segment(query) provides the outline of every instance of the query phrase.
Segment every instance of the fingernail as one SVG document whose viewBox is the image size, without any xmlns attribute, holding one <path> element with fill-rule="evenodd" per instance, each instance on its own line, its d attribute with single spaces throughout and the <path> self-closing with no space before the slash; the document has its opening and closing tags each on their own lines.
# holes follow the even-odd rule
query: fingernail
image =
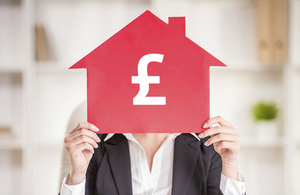
<svg viewBox="0 0 300 195">
<path fill-rule="evenodd" d="M 206 122 L 203 126 L 203 128 L 207 128 L 208 126 L 208 124 Z"/>
<path fill-rule="evenodd" d="M 208 146 L 208 142 L 205 142 L 204 145 L 207 146 Z"/>
<path fill-rule="evenodd" d="M 97 141 L 98 143 L 101 142 L 100 138 L 98 137 L 97 136 Z"/>
<path fill-rule="evenodd" d="M 200 133 L 199 136 L 201 139 L 203 137 L 203 133 Z"/>
<path fill-rule="evenodd" d="M 94 131 L 99 131 L 99 130 L 95 125 L 93 128 Z"/>
</svg>

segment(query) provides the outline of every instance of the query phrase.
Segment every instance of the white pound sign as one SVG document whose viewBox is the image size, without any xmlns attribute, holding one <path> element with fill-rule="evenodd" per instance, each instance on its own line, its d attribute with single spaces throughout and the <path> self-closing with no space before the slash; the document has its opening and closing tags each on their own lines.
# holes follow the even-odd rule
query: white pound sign
<svg viewBox="0 0 300 195">
<path fill-rule="evenodd" d="M 152 53 L 154 54 L 147 54 L 142 57 L 139 61 L 138 66 L 138 76 L 132 76 L 132 84 L 139 84 L 139 91 L 137 95 L 133 98 L 133 105 L 166 105 L 166 97 L 146 97 L 149 91 L 149 84 L 159 84 L 160 82 L 160 77 L 158 76 L 148 76 L 147 68 L 149 63 L 152 62 L 158 62 L 162 63 L 164 55 L 160 54 L 156 54 Z"/>
</svg>

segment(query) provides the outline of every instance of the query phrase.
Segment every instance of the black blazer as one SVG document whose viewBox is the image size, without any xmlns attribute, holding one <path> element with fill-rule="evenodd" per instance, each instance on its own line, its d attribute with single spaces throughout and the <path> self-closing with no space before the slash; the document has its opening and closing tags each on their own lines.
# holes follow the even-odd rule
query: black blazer
<svg viewBox="0 0 300 195">
<path fill-rule="evenodd" d="M 223 195 L 219 188 L 222 169 L 222 163 L 220 155 L 214 150 L 213 146 L 204 146 L 204 143 L 208 138 L 201 139 L 201 141 L 197 140 L 192 134 L 180 134 L 175 140 L 173 172 L 172 191 L 172 195 Z M 104 140 L 103 134 L 98 136 L 103 139 L 98 145 L 88 167 L 86 175 L 86 180 L 85 195 L 132 195 L 132 189 L 131 168 L 128 142 L 126 138 L 123 134 L 116 134 L 104 143 L 103 138 Z"/>
</svg>

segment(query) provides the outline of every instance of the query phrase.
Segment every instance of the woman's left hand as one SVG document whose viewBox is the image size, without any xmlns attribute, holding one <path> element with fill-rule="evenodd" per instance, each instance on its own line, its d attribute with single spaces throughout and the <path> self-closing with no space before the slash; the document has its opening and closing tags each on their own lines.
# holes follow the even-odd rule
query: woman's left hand
<svg viewBox="0 0 300 195">
<path fill-rule="evenodd" d="M 219 116 L 208 119 L 202 127 L 205 128 L 212 127 L 199 134 L 199 138 L 204 138 L 208 136 L 212 136 L 203 144 L 207 146 L 213 144 L 215 150 L 221 155 L 223 166 L 223 174 L 228 177 L 238 180 L 237 161 L 238 153 L 240 149 L 240 140 L 237 129 L 234 128 L 232 124 L 220 116 Z M 219 124 L 219 126 L 211 127 L 214 124 Z"/>
</svg>

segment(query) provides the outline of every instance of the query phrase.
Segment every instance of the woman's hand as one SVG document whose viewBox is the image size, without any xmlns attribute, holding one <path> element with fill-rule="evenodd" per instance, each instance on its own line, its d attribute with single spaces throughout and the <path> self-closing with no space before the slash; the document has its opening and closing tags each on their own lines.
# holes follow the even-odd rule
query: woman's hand
<svg viewBox="0 0 300 195">
<path fill-rule="evenodd" d="M 100 142 L 99 138 L 95 132 L 100 131 L 97 127 L 92 124 L 86 122 L 82 122 L 69 133 L 64 140 L 66 149 L 68 153 L 69 158 L 71 165 L 71 169 L 70 176 L 66 184 L 71 185 L 75 185 L 80 183 L 84 180 L 87 168 L 90 161 L 94 152 L 94 148 L 98 148 L 98 144 L 95 142 Z"/>
<path fill-rule="evenodd" d="M 215 150 L 221 155 L 223 167 L 223 175 L 233 179 L 238 180 L 237 159 L 240 148 L 240 140 L 237 129 L 234 128 L 232 124 L 227 121 L 220 116 L 219 116 L 208 119 L 202 127 L 205 128 L 212 127 L 199 135 L 200 139 L 205 137 L 210 136 L 212 137 L 203 144 L 207 146 L 213 144 Z M 219 124 L 219 126 L 211 127 L 214 124 Z"/>
</svg>

